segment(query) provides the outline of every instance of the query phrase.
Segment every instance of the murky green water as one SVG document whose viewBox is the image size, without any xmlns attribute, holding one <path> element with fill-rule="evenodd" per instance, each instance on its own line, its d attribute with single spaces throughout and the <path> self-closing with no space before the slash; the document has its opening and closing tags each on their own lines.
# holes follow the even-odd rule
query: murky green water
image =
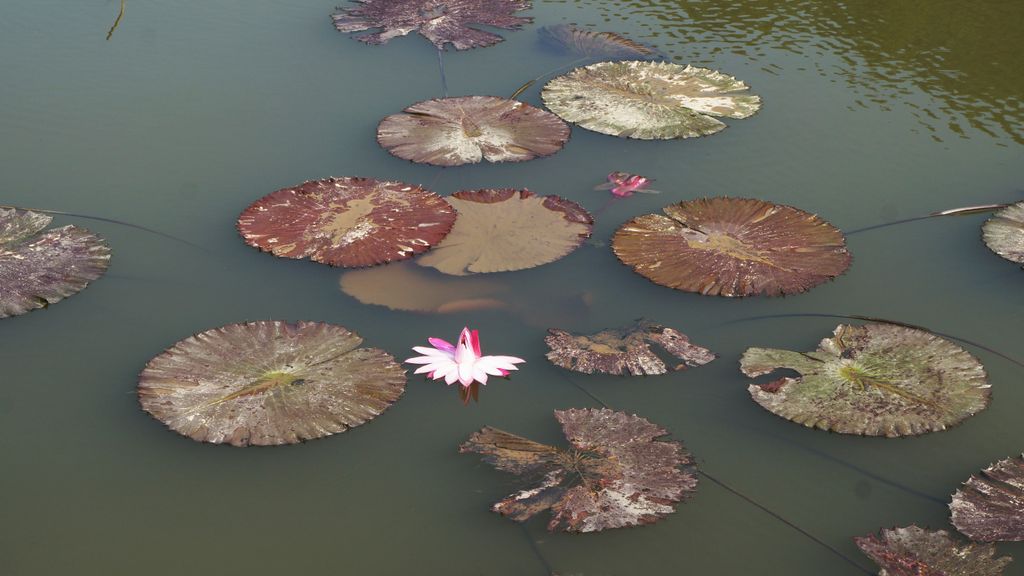
<svg viewBox="0 0 1024 576">
<path fill-rule="evenodd" d="M 710 138 L 670 142 L 625 141 L 575 129 L 569 146 L 551 159 L 441 170 L 400 161 L 376 147 L 377 120 L 418 100 L 441 95 L 435 50 L 417 36 L 368 47 L 333 31 L 328 17 L 337 1 L 162 3 L 132 1 L 111 41 L 104 40 L 119 3 L 39 0 L 6 5 L 0 28 L 0 202 L 100 215 L 162 230 L 206 247 L 202 250 L 113 224 L 60 217 L 105 235 L 114 251 L 111 271 L 84 292 L 45 311 L 0 321 L 0 520 L 0 574 L 15 576 L 79 574 L 539 574 L 634 575 L 665 574 L 861 574 L 830 551 L 710 480 L 670 518 L 654 526 L 581 536 L 546 533 L 543 519 L 521 527 L 488 511 L 489 504 L 513 490 L 513 479 L 454 449 L 485 423 L 540 440 L 559 439 L 551 409 L 596 405 L 570 381 L 583 385 L 606 403 L 664 425 L 693 452 L 703 470 L 868 568 L 850 538 L 892 524 L 948 527 L 948 496 L 974 471 L 1023 449 L 1024 370 L 976 348 L 990 375 L 995 399 L 988 410 L 947 432 L 900 440 L 852 438 L 803 429 L 765 412 L 750 401 L 736 360 L 751 344 L 809 349 L 837 323 L 834 319 L 800 317 L 734 322 L 759 315 L 815 312 L 870 315 L 920 324 L 1024 357 L 1024 272 L 990 253 L 978 239 L 983 216 L 928 220 L 849 236 L 855 265 L 837 281 L 792 298 L 727 300 L 680 293 L 651 284 L 618 263 L 606 246 L 587 246 L 553 265 L 494 277 L 522 294 L 516 314 L 497 311 L 431 317 L 361 305 L 337 291 L 338 269 L 273 258 L 243 245 L 233 227 L 240 209 L 273 189 L 324 176 L 361 175 L 429 184 L 440 194 L 473 187 L 524 187 L 573 199 L 596 211 L 607 197 L 589 189 L 613 169 L 651 175 L 665 194 L 634 196 L 602 212 L 593 237 L 602 244 L 625 219 L 701 194 L 751 196 L 799 206 L 849 230 L 945 208 L 1024 198 L 1024 58 L 1018 48 L 1024 5 L 1016 1 L 784 2 L 540 2 L 530 13 L 539 25 L 566 21 L 612 29 L 660 46 L 677 61 L 718 68 L 747 82 L 765 100 L 761 113 Z M 411 377 L 406 396 L 376 421 L 336 437 L 278 449 L 236 449 L 192 443 L 166 430 L 136 407 L 136 374 L 153 355 L 192 333 L 235 321 L 272 319 L 340 322 L 398 356 L 431 335 L 452 337 L 467 322 L 482 329 L 485 351 L 522 355 L 529 363 L 510 381 L 487 386 L 479 404 L 463 408 L 452 390 Z M 579 331 L 624 324 L 639 316 L 674 326 L 722 355 L 716 363 L 687 372 L 635 380 L 571 376 L 545 362 L 542 336 L 548 324 Z M 445 55 L 449 93 L 510 95 L 525 80 L 568 61 L 539 49 L 533 25 L 491 48 Z M 1024 574 L 1024 545 L 999 546 L 1019 559 L 1007 574 Z M 523 98 L 539 104 L 536 87 Z"/>
</svg>

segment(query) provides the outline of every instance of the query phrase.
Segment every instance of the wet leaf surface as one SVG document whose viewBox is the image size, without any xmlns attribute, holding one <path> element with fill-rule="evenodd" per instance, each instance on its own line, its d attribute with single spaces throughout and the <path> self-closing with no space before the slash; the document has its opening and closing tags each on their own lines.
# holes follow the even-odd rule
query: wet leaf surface
<svg viewBox="0 0 1024 576">
<path fill-rule="evenodd" d="M 616 33 L 596 31 L 580 28 L 570 24 L 558 24 L 539 28 L 538 32 L 544 44 L 567 54 L 582 57 L 589 57 L 605 59 L 639 59 L 660 57 L 659 53 L 653 49 Z"/>
<path fill-rule="evenodd" d="M 977 475 L 972 475 L 953 496 L 950 506 L 952 514 L 952 524 L 961 532 L 976 541 L 1024 541 L 1024 457 L 1014 457 L 997 462 Z"/>
<path fill-rule="evenodd" d="M 878 576 L 1000 576 L 1011 561 L 1011 557 L 995 557 L 996 551 L 992 545 L 956 542 L 946 531 L 926 530 L 916 526 L 882 530 L 879 535 L 853 538 L 858 547 L 878 564 L 881 569 Z"/>
<path fill-rule="evenodd" d="M 983 224 L 983 239 L 987 246 L 995 253 L 1008 260 L 1018 263 L 1024 263 L 1024 202 L 1019 202 L 1001 210 Z"/>
<path fill-rule="evenodd" d="M 82 290 L 92 281 L 103 275 L 109 265 L 110 251 L 102 239 L 83 228 L 68 226 L 45 230 L 53 219 L 47 215 L 25 210 L 0 208 L 0 318 L 18 315 L 53 304 Z"/>
<path fill-rule="evenodd" d="M 373 348 L 360 348 L 361 337 L 340 326 L 314 322 L 261 321 L 214 328 L 181 341 L 150 361 L 141 373 L 137 391 L 142 408 L 174 431 L 198 441 L 239 446 L 290 444 L 334 434 L 364 423 L 380 414 L 402 395 L 406 380 L 404 371 L 389 353 Z"/>
<path fill-rule="evenodd" d="M 588 532 L 653 523 L 674 511 L 674 505 L 696 491 L 697 477 L 690 471 L 679 470 L 679 466 L 694 464 L 679 442 L 656 440 L 668 432 L 640 417 L 606 409 L 570 409 L 554 412 L 571 446 L 563 449 L 538 443 L 488 426 L 474 434 L 460 448 L 460 452 L 475 452 L 483 455 L 485 460 L 499 470 L 535 479 L 533 486 L 511 495 L 493 506 L 493 510 L 518 521 L 523 521 L 549 508 L 553 514 L 547 528 L 552 531 Z"/>
<path fill-rule="evenodd" d="M 551 329 L 545 340 L 550 350 L 546 357 L 554 364 L 567 369 L 588 374 L 599 373 L 622 375 L 655 375 L 705 364 L 715 359 L 716 355 L 708 349 L 690 343 L 687 336 L 673 329 L 650 323 L 642 322 L 626 329 L 611 329 L 588 335 L 574 335 L 561 329 Z M 668 366 L 652 349 L 652 345 L 677 361 Z"/>
<path fill-rule="evenodd" d="M 982 364 L 961 347 L 928 332 L 890 324 L 867 324 L 862 326 L 838 325 L 832 337 L 823 339 L 817 350 L 807 353 L 765 348 L 749 348 L 741 357 L 741 370 L 749 377 L 762 376 L 780 368 L 795 370 L 801 377 L 785 377 L 769 383 L 749 385 L 748 391 L 758 404 L 777 415 L 803 425 L 841 433 L 894 437 L 941 431 L 984 409 L 989 402 L 990 390 Z"/>
</svg>

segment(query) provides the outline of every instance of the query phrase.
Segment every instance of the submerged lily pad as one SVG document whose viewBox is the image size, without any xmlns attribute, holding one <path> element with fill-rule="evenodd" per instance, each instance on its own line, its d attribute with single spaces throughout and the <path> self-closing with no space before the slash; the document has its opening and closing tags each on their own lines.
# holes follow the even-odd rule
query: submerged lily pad
<svg viewBox="0 0 1024 576">
<path fill-rule="evenodd" d="M 674 505 L 696 490 L 697 476 L 688 470 L 680 470 L 678 466 L 694 464 L 679 442 L 656 440 L 667 434 L 665 430 L 640 417 L 606 409 L 571 409 L 554 412 L 572 448 L 564 449 L 535 442 L 488 426 L 477 432 L 460 447 L 460 451 L 484 454 L 484 460 L 500 470 L 515 474 L 542 477 L 535 486 L 520 491 L 495 504 L 491 509 L 517 521 L 524 521 L 549 508 L 553 514 L 547 529 L 571 532 L 590 532 L 652 523 L 674 511 Z"/>
<path fill-rule="evenodd" d="M 483 189 L 457 192 L 447 199 L 458 212 L 458 217 L 449 235 L 430 252 L 417 260 L 419 264 L 432 267 L 447 274 L 460 275 L 518 270 L 534 267 L 554 261 L 572 252 L 590 235 L 593 221 L 589 213 L 577 203 L 555 196 L 538 196 L 527 190 L 501 189 Z"/>
<path fill-rule="evenodd" d="M 604 32 L 582 29 L 570 24 L 558 24 L 539 28 L 538 33 L 544 43 L 566 53 L 577 56 L 610 59 L 622 59 L 633 58 L 638 59 L 660 57 L 656 51 L 649 47 L 631 40 L 613 32 Z"/>
<path fill-rule="evenodd" d="M 428 100 L 414 104 L 400 113 L 385 117 L 378 126 L 377 139 L 380 145 L 393 155 L 413 162 L 444 166 L 454 166 L 479 162 L 483 159 L 493 162 L 519 162 L 553 154 L 562 148 L 570 135 L 570 127 L 553 114 L 521 102 L 492 96 L 467 96 Z"/>
<path fill-rule="evenodd" d="M 993 546 L 971 543 L 958 543 L 945 531 L 926 530 L 916 526 L 880 530 L 880 535 L 853 538 L 857 546 L 880 566 L 879 576 L 1001 576 L 1012 557 L 995 557 L 996 550 Z"/>
<path fill-rule="evenodd" d="M 455 211 L 441 197 L 420 187 L 403 183 L 365 178 L 346 177 L 309 181 L 296 187 L 281 189 L 263 197 L 248 207 L 238 218 L 237 228 L 248 244 L 277 256 L 298 259 L 307 258 L 333 266 L 362 267 L 409 258 L 428 249 L 448 233 L 455 221 Z"/>
<path fill-rule="evenodd" d="M 983 224 L 983 239 L 987 246 L 995 253 L 1008 260 L 1018 263 L 1024 263 L 1024 202 L 1018 202 L 999 211 L 990 219 Z"/>
<path fill-rule="evenodd" d="M 43 231 L 53 219 L 48 215 L 25 210 L 0 208 L 0 318 L 18 315 L 55 303 L 82 290 L 92 281 L 100 277 L 109 266 L 110 251 L 102 239 L 87 230 L 70 225 Z"/>
<path fill-rule="evenodd" d="M 261 321 L 223 326 L 184 339 L 150 361 L 140 375 L 138 394 L 143 409 L 178 433 L 202 442 L 229 443 L 236 446 L 290 444 L 334 434 L 364 423 L 380 414 L 402 395 L 406 380 L 404 371 L 390 354 L 375 348 L 359 348 L 363 338 L 340 326 L 315 322 Z"/>
<path fill-rule="evenodd" d="M 515 30 L 532 21 L 530 17 L 514 16 L 515 12 L 531 8 L 529 0 L 353 0 L 361 5 L 342 9 L 331 16 L 336 28 L 342 32 L 360 32 L 377 28 L 381 31 L 354 36 L 357 40 L 370 44 L 383 44 L 394 38 L 416 31 L 440 49 L 450 42 L 457 50 L 491 46 L 503 40 L 502 36 L 476 28 L 482 26 Z"/>
<path fill-rule="evenodd" d="M 1024 541 L 1024 457 L 1014 457 L 997 462 L 977 475 L 972 475 L 954 495 L 950 506 L 952 513 L 952 524 L 961 532 L 976 541 Z"/>
<path fill-rule="evenodd" d="M 547 107 L 564 120 L 603 134 L 641 139 L 668 139 L 693 137 L 714 134 L 727 126 L 713 117 L 747 118 L 760 109 L 760 97 L 746 93 L 747 85 L 732 77 L 713 70 L 663 62 L 625 61 L 621 62 L 602 62 L 574 70 L 549 82 L 542 91 L 542 97 Z"/>
<path fill-rule="evenodd" d="M 511 306 L 507 300 L 511 289 L 505 284 L 484 277 L 458 278 L 419 266 L 411 262 L 403 262 L 385 266 L 347 271 L 339 279 L 340 290 L 362 303 L 384 306 L 394 310 L 444 314 L 489 309 L 502 309 Z"/>
<path fill-rule="evenodd" d="M 741 357 L 741 369 L 747 376 L 758 377 L 782 367 L 799 372 L 801 377 L 785 377 L 769 383 L 749 385 L 748 391 L 758 404 L 777 415 L 803 425 L 841 433 L 896 437 L 943 430 L 984 409 L 989 402 L 990 390 L 984 369 L 979 361 L 962 348 L 929 332 L 890 324 L 867 324 L 862 326 L 839 325 L 831 338 L 824 338 L 816 351 L 806 353 L 775 349 L 749 348 Z"/>
<path fill-rule="evenodd" d="M 772 296 L 803 292 L 844 272 L 851 262 L 842 233 L 830 224 L 814 215 L 795 208 L 754 199 L 715 197 L 681 202 L 664 208 L 665 215 L 649 214 L 636 217 L 619 228 L 613 239 L 613 249 L 620 260 L 655 283 L 684 291 L 732 297 L 762 294 Z"/>
<path fill-rule="evenodd" d="M 605 330 L 592 335 L 577 335 L 558 329 L 551 329 L 545 340 L 550 350 L 546 357 L 554 364 L 567 369 L 588 374 L 599 373 L 622 375 L 652 375 L 663 374 L 670 370 L 680 370 L 705 364 L 715 359 L 716 355 L 708 349 L 690 343 L 687 336 L 671 328 L 641 321 L 630 328 Z M 651 348 L 652 343 L 682 362 L 668 366 Z"/>
</svg>

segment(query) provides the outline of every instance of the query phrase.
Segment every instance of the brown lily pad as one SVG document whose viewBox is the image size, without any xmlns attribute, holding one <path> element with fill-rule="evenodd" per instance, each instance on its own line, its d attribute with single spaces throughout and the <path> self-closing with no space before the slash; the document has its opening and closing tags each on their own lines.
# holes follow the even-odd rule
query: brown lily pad
<svg viewBox="0 0 1024 576">
<path fill-rule="evenodd" d="M 561 329 L 549 329 L 549 333 L 545 340 L 550 350 L 546 357 L 555 365 L 571 370 L 588 374 L 599 373 L 622 375 L 655 375 L 705 364 L 715 359 L 716 355 L 708 349 L 690 343 L 687 336 L 671 328 L 646 322 L 641 322 L 627 329 L 611 329 L 588 335 L 574 335 Z M 656 345 L 668 355 L 680 361 L 669 366 L 651 349 L 651 345 Z"/>
<path fill-rule="evenodd" d="M 378 143 L 393 155 L 413 162 L 444 166 L 453 166 L 480 162 L 485 159 L 491 162 L 519 162 L 553 154 L 562 148 L 570 135 L 570 127 L 555 115 L 519 101 L 490 96 L 464 96 L 429 100 L 413 104 L 400 113 L 385 117 L 378 126 L 377 135 Z"/>
<path fill-rule="evenodd" d="M 1018 263 L 1024 263 L 1024 202 L 1018 202 L 1002 209 L 983 224 L 983 240 L 991 250 L 1005 259 Z"/>
<path fill-rule="evenodd" d="M 943 430 L 962 421 L 987 407 L 991 393 L 984 369 L 979 361 L 962 348 L 929 332 L 891 324 L 868 324 L 861 326 L 839 325 L 831 338 L 824 338 L 816 351 L 806 353 L 775 349 L 750 348 L 741 357 L 741 369 L 747 376 L 758 377 L 783 367 L 800 373 L 801 377 L 786 377 L 764 384 L 751 384 L 748 389 L 753 399 L 772 413 L 802 425 L 841 433 L 891 437 L 913 435 Z"/>
<path fill-rule="evenodd" d="M 536 485 L 513 494 L 492 506 L 493 510 L 516 521 L 524 521 L 549 508 L 553 514 L 547 529 L 571 532 L 590 532 L 652 523 L 674 511 L 674 504 L 694 493 L 697 483 L 696 474 L 678 467 L 694 463 L 679 442 L 656 440 L 668 432 L 640 417 L 606 409 L 570 409 L 554 412 L 571 446 L 568 450 L 542 444 L 490 427 L 483 428 L 460 447 L 460 452 L 474 452 L 484 455 L 484 460 L 504 472 L 541 477 Z"/>
<path fill-rule="evenodd" d="M 509 271 L 531 268 L 554 261 L 565 256 L 577 248 L 590 235 L 593 221 L 589 213 L 577 203 L 555 196 L 538 196 L 527 190 L 501 189 L 458 191 L 447 199 L 458 212 L 458 217 L 448 237 L 427 254 L 417 260 L 419 264 L 432 267 L 447 274 L 457 275 Z"/>
<path fill-rule="evenodd" d="M 477 28 L 483 26 L 512 30 L 520 29 L 524 24 L 532 22 L 532 18 L 515 16 L 515 12 L 531 8 L 531 3 L 526 0 L 353 0 L 360 4 L 354 7 L 344 8 L 331 16 L 336 28 L 342 32 L 360 32 L 377 28 L 381 31 L 358 35 L 353 38 L 368 44 L 383 44 L 395 37 L 403 36 L 416 31 L 441 50 L 449 43 L 459 50 L 490 46 L 502 41 L 501 36 Z"/>
<path fill-rule="evenodd" d="M 544 43 L 561 51 L 575 56 L 608 59 L 639 59 L 661 57 L 659 53 L 653 49 L 616 33 L 583 29 L 570 24 L 558 24 L 539 28 L 538 33 Z"/>
<path fill-rule="evenodd" d="M 853 538 L 857 546 L 880 566 L 879 576 L 1001 576 L 1012 557 L 996 557 L 996 550 L 991 544 L 959 543 L 945 531 L 926 530 L 916 526 L 888 529 L 881 529 L 880 534 Z"/>
<path fill-rule="evenodd" d="M 458 278 L 419 266 L 412 262 L 402 262 L 378 267 L 346 271 L 339 280 L 340 290 L 364 304 L 384 306 L 393 310 L 443 314 L 492 309 L 503 309 L 510 306 L 508 300 L 511 290 L 508 286 L 492 279 L 480 277 Z"/>
<path fill-rule="evenodd" d="M 110 251 L 102 239 L 85 229 L 69 225 L 44 231 L 53 219 L 48 215 L 26 210 L 0 208 L 0 318 L 18 315 L 53 304 L 82 290 L 92 281 L 103 275 L 109 265 Z"/>
<path fill-rule="evenodd" d="M 997 462 L 977 475 L 972 475 L 953 496 L 950 506 L 952 513 L 952 524 L 961 532 L 976 541 L 1024 541 L 1024 457 L 1014 457 Z"/>
<path fill-rule="evenodd" d="M 389 353 L 373 348 L 360 348 L 361 337 L 340 326 L 315 322 L 261 321 L 223 326 L 184 339 L 150 361 L 140 375 L 138 394 L 143 409 L 175 431 L 198 441 L 239 446 L 292 444 L 341 432 L 375 418 L 402 395 L 406 380 L 404 371 Z"/>
<path fill-rule="evenodd" d="M 310 181 L 295 187 L 278 190 L 256 201 L 242 212 L 237 221 L 237 229 L 248 244 L 277 256 L 298 259 L 306 258 L 333 266 L 362 267 L 409 258 L 430 248 L 448 233 L 455 220 L 455 210 L 439 196 L 419 186 L 367 178 L 345 177 Z"/>
<path fill-rule="evenodd" d="M 844 272 L 852 262 L 842 232 L 817 216 L 795 208 L 754 199 L 717 197 L 686 201 L 664 207 L 665 215 L 649 214 L 633 218 L 617 230 L 612 243 L 614 252 L 622 262 L 657 284 L 685 291 L 732 297 L 763 294 L 773 296 L 803 292 Z"/>
</svg>

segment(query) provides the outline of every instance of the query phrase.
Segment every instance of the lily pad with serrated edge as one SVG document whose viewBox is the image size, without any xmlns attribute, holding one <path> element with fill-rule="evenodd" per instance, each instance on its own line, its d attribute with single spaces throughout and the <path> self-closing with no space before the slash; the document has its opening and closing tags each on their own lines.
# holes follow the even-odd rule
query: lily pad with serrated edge
<svg viewBox="0 0 1024 576">
<path fill-rule="evenodd" d="M 377 134 L 378 143 L 393 155 L 413 162 L 444 166 L 453 166 L 480 162 L 484 159 L 490 162 L 519 162 L 553 154 L 562 148 L 570 135 L 570 127 L 555 115 L 519 101 L 491 96 L 463 96 L 429 100 L 413 104 L 400 113 L 385 117 L 378 125 Z"/>
<path fill-rule="evenodd" d="M 1002 209 L 983 224 L 983 239 L 987 246 L 994 252 L 1005 259 L 1018 263 L 1024 263 L 1024 202 L 1019 202 Z"/>
<path fill-rule="evenodd" d="M 315 322 L 258 321 L 224 326 L 189 337 L 152 359 L 141 373 L 137 391 L 143 409 L 175 431 L 200 442 L 227 443 L 237 446 L 290 444 L 339 433 L 375 418 L 402 395 L 406 381 L 405 372 L 390 354 L 375 348 L 359 348 L 363 338 L 340 326 Z"/>
<path fill-rule="evenodd" d="M 862 326 L 838 325 L 832 337 L 823 339 L 816 351 L 806 353 L 775 349 L 748 348 L 741 358 L 741 371 L 749 377 L 762 376 L 780 368 L 795 370 L 801 377 L 786 377 L 767 383 L 750 385 L 748 390 L 755 401 L 774 414 L 803 425 L 841 433 L 894 437 L 941 431 L 981 411 L 989 404 L 990 390 L 984 369 L 979 361 L 962 348 L 929 332 L 891 324 L 867 324 Z"/>
<path fill-rule="evenodd" d="M 53 217 L 41 213 L 13 208 L 0 208 L 0 318 L 18 315 L 53 304 L 82 290 L 92 281 L 102 276 L 109 266 L 110 250 L 101 238 L 82 228 L 70 225 L 45 231 Z"/>
<path fill-rule="evenodd" d="M 607 59 L 633 59 L 656 58 L 662 57 L 656 50 L 613 32 L 588 30 L 569 24 L 556 24 L 542 27 L 538 29 L 538 33 L 545 44 L 568 54 L 580 57 L 587 57 Z"/>
<path fill-rule="evenodd" d="M 515 30 L 532 21 L 530 17 L 515 16 L 515 12 L 532 8 L 529 0 L 353 0 L 360 5 L 341 9 L 332 16 L 335 28 L 342 32 L 361 32 L 377 28 L 381 31 L 353 36 L 357 40 L 369 44 L 383 44 L 395 37 L 403 36 L 414 31 L 426 38 L 440 50 L 450 43 L 458 50 L 491 46 L 504 40 L 501 36 L 477 28 L 483 26 Z"/>
<path fill-rule="evenodd" d="M 950 506 L 952 514 L 952 524 L 961 532 L 976 541 L 1024 541 L 1024 456 L 1005 459 L 994 464 L 977 475 L 972 475 L 953 496 Z"/>
<path fill-rule="evenodd" d="M 620 227 L 613 237 L 612 247 L 619 260 L 655 283 L 684 291 L 732 297 L 763 294 L 773 296 L 803 292 L 845 272 L 852 260 L 840 231 L 817 216 L 792 207 L 754 199 L 716 197 L 686 201 L 664 207 L 665 215 L 649 214 L 636 217 Z"/>
<path fill-rule="evenodd" d="M 417 260 L 419 264 L 432 267 L 447 274 L 460 275 L 520 270 L 534 267 L 560 259 L 579 247 L 590 235 L 593 221 L 589 213 L 577 203 L 555 196 L 538 196 L 527 190 L 501 189 L 485 189 L 457 192 L 447 199 L 459 213 L 450 235 L 430 252 Z"/>
<path fill-rule="evenodd" d="M 949 532 L 928 530 L 915 526 L 888 529 L 881 529 L 880 534 L 854 538 L 856 545 L 881 567 L 880 576 L 1001 576 L 1012 557 L 996 557 L 996 548 L 990 544 L 960 543 L 950 537 Z"/>
<path fill-rule="evenodd" d="M 570 409 L 554 412 L 572 448 L 564 449 L 535 442 L 488 426 L 477 432 L 458 449 L 463 453 L 472 452 L 484 455 L 484 460 L 500 470 L 523 476 L 536 476 L 542 478 L 535 485 L 511 495 L 493 506 L 493 510 L 516 521 L 524 521 L 548 508 L 553 513 L 547 529 L 571 532 L 592 532 L 653 523 L 674 511 L 674 505 L 696 491 L 697 477 L 693 472 L 679 467 L 693 465 L 693 460 L 679 442 L 656 440 L 668 432 L 643 418 L 607 409 Z"/>
<path fill-rule="evenodd" d="M 353 177 L 309 181 L 297 186 L 276 191 L 254 202 L 238 217 L 237 228 L 247 244 L 278 256 L 299 259 L 306 258 L 332 266 L 363 267 L 409 258 L 430 248 L 447 234 L 455 221 L 455 210 L 439 196 L 418 186 L 397 182 Z"/>
<path fill-rule="evenodd" d="M 746 93 L 748 88 L 744 83 L 718 71 L 663 62 L 637 61 L 603 62 L 579 68 L 551 80 L 542 90 L 542 99 L 549 109 L 563 119 L 593 131 L 614 136 L 642 139 L 673 139 L 709 135 L 724 129 L 726 125 L 714 117 L 743 118 L 751 116 L 760 109 L 760 97 Z"/>
<path fill-rule="evenodd" d="M 550 329 L 545 341 L 550 350 L 546 356 L 552 363 L 566 369 L 589 374 L 600 373 L 619 375 L 652 375 L 663 374 L 670 370 L 680 370 L 705 364 L 715 359 L 716 355 L 708 349 L 690 343 L 687 336 L 671 328 L 646 322 L 641 322 L 627 329 L 611 329 L 587 335 L 574 335 L 561 329 Z M 670 356 L 682 361 L 667 367 L 665 363 L 651 348 L 653 344 Z"/>
</svg>

